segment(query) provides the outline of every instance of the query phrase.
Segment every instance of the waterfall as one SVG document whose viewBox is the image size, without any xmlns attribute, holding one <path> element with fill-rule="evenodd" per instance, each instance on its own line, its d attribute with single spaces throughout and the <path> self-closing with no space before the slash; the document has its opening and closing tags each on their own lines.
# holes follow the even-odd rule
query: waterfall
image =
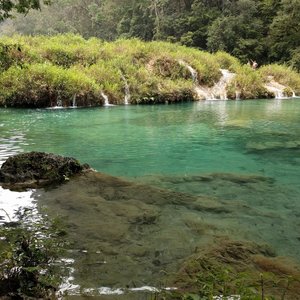
<svg viewBox="0 0 300 300">
<path fill-rule="evenodd" d="M 294 91 L 293 92 L 292 97 L 295 98 L 297 97 Z"/>
<path fill-rule="evenodd" d="M 76 98 L 76 94 L 74 94 L 72 101 L 72 108 L 76 108 L 77 107 Z"/>
<path fill-rule="evenodd" d="M 228 100 L 227 93 L 227 89 L 226 91 L 227 86 L 234 77 L 236 74 L 232 73 L 227 70 L 223 69 L 220 69 L 222 76 L 219 81 L 215 83 L 213 87 L 203 87 L 197 86 L 196 91 L 199 99 L 200 98 L 201 99 L 200 95 L 201 96 L 205 98 L 205 100 Z M 238 100 L 238 97 L 239 99 L 240 93 L 236 92 L 236 96 Z"/>
<path fill-rule="evenodd" d="M 275 99 L 280 99 L 284 98 L 284 92 L 281 90 L 276 90 L 275 93 Z"/>
<path fill-rule="evenodd" d="M 183 66 L 187 68 L 191 75 L 194 83 L 194 90 L 197 96 L 198 100 L 202 100 L 210 98 L 209 92 L 208 92 L 206 88 L 202 87 L 199 85 L 198 76 L 198 72 L 191 66 L 184 61 L 182 60 L 177 61 Z"/>
<path fill-rule="evenodd" d="M 220 69 L 222 76 L 219 81 L 219 82 L 214 85 L 212 89 L 212 93 L 214 96 L 215 97 L 211 99 L 215 99 L 228 100 L 226 88 L 230 81 L 234 78 L 235 74 L 230 72 L 229 71 L 224 69 Z"/>
<path fill-rule="evenodd" d="M 101 91 L 101 95 L 104 100 L 105 101 L 104 106 L 113 106 L 113 105 L 109 103 L 109 99 L 107 95 L 103 93 L 105 92 Z"/>
<path fill-rule="evenodd" d="M 130 93 L 130 91 L 128 83 L 124 75 L 122 74 L 124 73 L 121 73 L 121 77 L 124 82 L 125 88 L 125 93 L 124 104 L 127 105 L 129 104 L 131 96 Z"/>
<path fill-rule="evenodd" d="M 198 72 L 192 67 L 184 61 L 183 60 L 179 60 L 179 63 L 182 65 L 187 68 L 191 75 L 194 83 L 197 85 L 199 85 L 198 78 Z"/>
<path fill-rule="evenodd" d="M 237 91 L 235 92 L 236 96 L 236 100 L 240 100 L 240 98 L 241 92 L 239 91 Z"/>
<path fill-rule="evenodd" d="M 218 82 L 212 87 L 204 87 L 199 85 L 198 76 L 198 74 L 196 70 L 184 61 L 179 59 L 179 63 L 187 68 L 191 75 L 195 86 L 194 90 L 197 96 L 198 100 L 217 100 L 215 99 L 227 100 L 227 93 L 226 88 L 229 82 L 234 78 L 235 74 L 230 72 L 229 71 L 224 69 L 220 69 L 222 76 Z"/>
<path fill-rule="evenodd" d="M 273 76 L 268 76 L 269 83 L 265 84 L 265 87 L 267 90 L 275 95 L 275 99 L 281 99 L 288 98 L 284 91 L 287 87 L 275 81 Z M 294 97 L 296 96 L 294 90 L 292 93 L 292 97 Z"/>
<path fill-rule="evenodd" d="M 63 108 L 63 104 L 61 99 L 59 95 L 57 98 L 57 102 L 55 107 L 53 108 Z"/>
</svg>

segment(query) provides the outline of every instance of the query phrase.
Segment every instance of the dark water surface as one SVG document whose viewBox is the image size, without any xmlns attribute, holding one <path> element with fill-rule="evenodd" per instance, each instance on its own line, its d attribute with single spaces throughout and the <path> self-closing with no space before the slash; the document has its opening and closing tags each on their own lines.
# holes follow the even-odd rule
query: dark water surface
<svg viewBox="0 0 300 300">
<path fill-rule="evenodd" d="M 290 257 L 299 263 L 300 259 L 300 99 L 285 100 L 213 101 L 174 105 L 148 106 L 126 106 L 86 109 L 39 110 L 0 109 L 0 165 L 9 155 L 31 150 L 51 152 L 74 157 L 89 164 L 100 172 L 120 177 L 133 183 L 105 176 L 89 175 L 51 191 L 34 191 L 30 197 L 48 206 L 50 212 L 68 216 L 70 235 L 74 250 L 70 255 L 74 260 L 74 284 L 87 288 L 107 287 L 115 288 L 165 285 L 163 275 L 176 271 L 180 263 L 198 247 L 204 247 L 219 237 L 248 240 L 268 245 L 279 255 Z M 12 193 L 0 189 L 0 207 L 7 211 L 28 200 L 30 192 L 22 193 Z M 10 208 L 7 202 L 15 204 Z"/>
</svg>

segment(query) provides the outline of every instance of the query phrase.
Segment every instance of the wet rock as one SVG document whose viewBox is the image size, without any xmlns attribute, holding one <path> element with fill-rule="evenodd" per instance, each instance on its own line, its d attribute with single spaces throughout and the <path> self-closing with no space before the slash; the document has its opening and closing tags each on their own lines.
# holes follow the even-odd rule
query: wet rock
<svg viewBox="0 0 300 300">
<path fill-rule="evenodd" d="M 294 140 L 290 140 L 292 141 L 273 141 L 255 142 L 251 142 L 247 143 L 246 148 L 249 151 L 270 151 L 284 149 L 300 149 L 300 141 Z"/>
<path fill-rule="evenodd" d="M 90 167 L 87 165 L 81 165 L 76 159 L 57 155 L 51 153 L 35 152 L 31 152 L 29 153 L 24 153 L 9 157 L 0 169 L 0 183 L 5 187 L 13 189 L 28 188 L 36 188 L 66 181 L 72 176 L 81 172 Z"/>
</svg>

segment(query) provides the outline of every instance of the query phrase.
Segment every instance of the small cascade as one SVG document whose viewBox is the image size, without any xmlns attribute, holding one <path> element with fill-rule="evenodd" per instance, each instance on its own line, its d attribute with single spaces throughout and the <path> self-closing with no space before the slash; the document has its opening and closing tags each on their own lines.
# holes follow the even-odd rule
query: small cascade
<svg viewBox="0 0 300 300">
<path fill-rule="evenodd" d="M 222 76 L 219 81 L 219 82 L 215 84 L 212 88 L 212 95 L 214 96 L 211 100 L 217 99 L 224 100 L 228 100 L 226 88 L 227 88 L 227 86 L 233 78 L 234 78 L 235 74 L 230 72 L 229 71 L 224 69 L 220 69 Z"/>
<path fill-rule="evenodd" d="M 240 91 L 236 91 L 235 93 L 236 97 L 236 100 L 240 100 L 241 91 L 240 93 Z"/>
<path fill-rule="evenodd" d="M 269 83 L 265 84 L 265 87 L 267 90 L 275 95 L 275 99 L 284 99 L 289 98 L 285 93 L 286 86 L 283 85 L 275 81 L 273 76 L 268 76 Z M 293 94 L 292 97 L 295 97 L 295 94 L 293 90 Z"/>
<path fill-rule="evenodd" d="M 76 94 L 74 94 L 72 101 L 72 108 L 77 108 L 76 98 Z"/>
<path fill-rule="evenodd" d="M 102 91 L 101 90 L 101 95 L 104 100 L 104 106 L 114 106 L 114 105 L 109 103 L 109 99 L 107 95 Z"/>
<path fill-rule="evenodd" d="M 183 66 L 187 68 L 191 75 L 194 83 L 197 85 L 199 85 L 198 78 L 198 72 L 192 67 L 184 61 L 183 60 L 179 60 L 179 63 Z"/>
<path fill-rule="evenodd" d="M 271 82 L 265 85 L 265 86 L 267 90 L 275 95 L 275 99 L 280 99 L 284 98 L 284 86 L 282 86 L 274 82 Z"/>
<path fill-rule="evenodd" d="M 125 93 L 124 104 L 127 105 L 129 104 L 131 98 L 129 86 L 127 81 L 124 75 L 122 74 L 124 73 L 121 73 L 121 77 L 124 82 L 125 88 Z"/>
<path fill-rule="evenodd" d="M 52 107 L 54 109 L 59 109 L 63 108 L 63 104 L 61 99 L 59 95 L 58 95 L 56 103 L 56 106 Z"/>
<path fill-rule="evenodd" d="M 284 94 L 282 90 L 275 90 L 275 99 L 280 99 L 284 98 Z"/>
<path fill-rule="evenodd" d="M 184 61 L 182 60 L 177 61 L 183 66 L 187 68 L 191 75 L 195 86 L 194 89 L 195 92 L 197 96 L 198 100 L 202 100 L 209 99 L 211 96 L 209 92 L 208 88 L 203 87 L 199 85 L 198 76 L 198 72 L 192 67 Z"/>
<path fill-rule="evenodd" d="M 294 91 L 293 92 L 292 97 L 295 98 L 297 97 Z"/>
<path fill-rule="evenodd" d="M 198 99 L 201 100 L 214 100 L 218 99 L 223 100 L 227 100 L 227 93 L 226 88 L 230 81 L 234 78 L 235 74 L 230 72 L 229 71 L 224 69 L 220 69 L 222 76 L 218 82 L 212 87 L 208 87 L 200 86 L 199 84 L 197 71 L 189 65 L 184 61 L 179 59 L 179 63 L 184 66 L 188 69 L 192 77 L 193 81 L 195 85 L 194 89 Z"/>
</svg>

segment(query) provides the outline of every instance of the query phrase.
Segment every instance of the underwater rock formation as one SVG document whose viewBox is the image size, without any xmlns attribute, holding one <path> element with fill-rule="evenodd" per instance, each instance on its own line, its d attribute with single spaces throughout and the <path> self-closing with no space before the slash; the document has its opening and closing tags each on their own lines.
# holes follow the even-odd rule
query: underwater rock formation
<svg viewBox="0 0 300 300">
<path fill-rule="evenodd" d="M 241 241 L 236 241 L 223 237 L 218 239 L 217 243 L 209 247 L 197 249 L 195 253 L 188 259 L 184 263 L 181 267 L 173 284 L 178 287 L 178 294 L 187 292 L 196 294 L 203 297 L 211 294 L 216 295 L 239 295 L 239 299 L 253 299 L 257 297 L 266 297 L 271 296 L 275 299 L 298 299 L 300 288 L 299 278 L 300 272 L 299 267 L 292 261 L 276 256 L 269 247 L 251 242 Z"/>
</svg>

